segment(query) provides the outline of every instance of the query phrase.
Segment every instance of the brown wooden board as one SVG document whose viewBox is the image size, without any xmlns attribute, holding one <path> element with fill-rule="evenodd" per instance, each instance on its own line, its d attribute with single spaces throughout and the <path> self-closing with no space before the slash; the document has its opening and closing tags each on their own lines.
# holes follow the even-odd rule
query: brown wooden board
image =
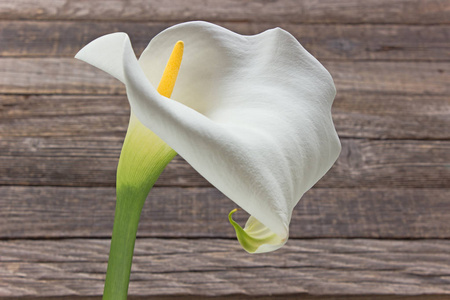
<svg viewBox="0 0 450 300">
<path fill-rule="evenodd" d="M 430 26 L 384 25 L 303 25 L 284 23 L 267 23 L 223 22 L 218 24 L 241 34 L 255 34 L 274 27 L 280 27 L 288 31 L 296 37 L 309 52 L 319 59 L 344 60 L 400 60 L 450 61 L 450 55 L 450 27 L 442 25 Z M 0 39 L 3 43 L 0 49 L 0 56 L 7 57 L 36 57 L 59 56 L 72 57 L 86 44 L 100 36 L 114 32 L 126 32 L 130 37 L 136 52 L 139 55 L 154 36 L 174 23 L 99 22 L 53 22 L 31 21 L 2 21 L 0 25 Z"/>
<path fill-rule="evenodd" d="M 344 239 L 291 240 L 280 250 L 270 254 L 249 255 L 233 240 L 207 239 L 137 239 L 129 293 L 133 296 L 167 296 L 174 295 L 207 296 L 244 295 L 249 296 L 268 295 L 316 295 L 320 296 L 369 295 L 450 295 L 450 242 L 442 240 L 424 240 L 412 241 Z M 110 240 L 68 239 L 69 240 L 0 241 L 0 281 L 2 285 L 0 296 L 18 297 L 33 296 L 47 297 L 54 296 L 99 296 L 102 292 Z"/>
<path fill-rule="evenodd" d="M 264 1 L 265 0 L 251 1 L 227 0 L 223 1 L 211 0 L 197 0 L 185 1 L 181 0 L 161 1 L 136 0 L 126 1 L 110 1 L 106 4 L 101 0 L 80 0 L 76 1 L 58 0 L 16 0 L 0 2 L 0 19 L 6 20 L 17 19 L 60 20 L 144 21 L 177 21 L 198 20 L 221 21 L 286 21 L 300 23 L 349 23 L 426 24 L 449 24 L 448 13 L 450 5 L 449 0 L 398 0 L 394 3 L 389 0 L 369 0 L 363 1 L 355 0 L 345 1 L 323 0 L 308 0 L 304 1 L 288 0 Z"/>
<path fill-rule="evenodd" d="M 129 118 L 129 109 L 123 85 L 103 72 L 72 58 L 75 53 L 94 38 L 120 30 L 129 34 L 138 56 L 155 34 L 171 25 L 190 20 L 210 21 L 242 34 L 253 34 L 278 26 L 291 32 L 332 74 L 338 92 L 331 112 L 344 148 L 334 167 L 301 200 L 293 212 L 288 243 L 277 252 L 250 256 L 239 245 L 226 216 L 236 205 L 203 178 L 179 156 L 167 167 L 146 202 L 139 227 L 129 299 L 196 300 L 281 300 L 296 299 L 319 300 L 450 300 L 450 78 L 450 0 L 276 0 L 272 1 L 208 0 L 134 0 L 124 1 L 84 0 L 0 0 L 0 299 L 101 300 L 114 214 L 116 165 Z M 243 226 L 249 215 L 241 210 L 234 218 Z"/>
<path fill-rule="evenodd" d="M 384 295 L 361 295 L 363 296 L 353 295 L 338 296 L 332 295 L 325 295 L 293 294 L 276 295 L 266 296 L 261 295 L 259 296 L 235 294 L 224 296 L 208 296 L 186 295 L 179 295 L 175 296 L 165 296 L 155 295 L 128 296 L 127 300 L 210 300 L 290 300 L 294 299 L 309 300 L 448 300 L 449 298 L 444 294 L 408 295 L 409 296 L 401 295 L 386 294 Z M 58 296 L 46 297 L 44 299 L 57 300 L 102 300 L 102 295 L 94 296 L 79 296 L 73 295 L 71 296 Z M 20 299 L 41 300 L 45 297 L 33 296 L 28 296 L 24 297 L 1 297 L 2 300 L 15 300 Z"/>
<path fill-rule="evenodd" d="M 433 139 L 448 140 L 450 136 L 450 130 L 442 130 L 450 127 L 450 99 L 449 95 L 440 96 L 424 95 L 404 95 L 369 93 L 352 93 L 338 92 L 332 108 L 332 115 L 338 133 L 340 137 L 353 137 L 377 139 L 425 139 L 429 140 Z"/>
<path fill-rule="evenodd" d="M 444 294 L 410 295 L 406 296 L 402 295 L 397 296 L 392 294 L 386 295 L 364 295 L 360 296 L 356 295 L 337 296 L 333 295 L 328 296 L 324 295 L 319 296 L 306 294 L 286 294 L 282 295 L 260 296 L 233 294 L 234 295 L 220 296 L 207 296 L 187 295 L 167 296 L 153 295 L 129 296 L 126 298 L 129 300 L 208 300 L 290 300 L 294 299 L 309 300 L 448 300 L 448 296 Z M 102 300 L 102 295 L 94 296 L 79 296 L 73 295 L 71 296 L 58 296 L 46 297 L 44 299 L 57 300 Z M 2 300 L 16 300 L 18 299 L 41 300 L 45 297 L 33 296 L 28 296 L 24 297 L 1 297 Z"/>
<path fill-rule="evenodd" d="M 116 169 L 123 137 L 87 137 L 25 138 L 1 138 L 0 143 L 0 185 L 46 185 L 69 186 L 114 186 Z M 316 187 L 335 188 L 368 188 L 383 187 L 428 188 L 448 188 L 450 181 L 450 141 L 381 140 L 349 139 L 342 139 L 343 148 L 339 158 L 330 171 L 317 183 Z M 178 155 L 168 166 L 156 183 L 157 186 L 209 186 L 211 185 Z"/>
<path fill-rule="evenodd" d="M 124 94 L 125 90 L 123 84 L 109 75 L 85 63 L 72 58 L 0 58 L 0 93 L 41 94 Z M 338 92 L 357 92 L 410 94 L 433 95 L 450 95 L 450 62 L 408 62 L 334 61 L 321 61 L 330 72 L 335 82 Z"/>
<path fill-rule="evenodd" d="M 393 238 L 397 239 L 404 238 L 450 238 L 450 189 L 327 189 L 315 188 L 306 193 L 294 210 L 290 227 L 290 238 Z M 64 238 L 83 237 L 110 238 L 112 229 L 115 204 L 115 188 L 24 187 L 4 186 L 0 188 L 0 239 L 27 238 Z M 144 207 L 138 231 L 139 237 L 188 237 L 193 238 L 208 237 L 235 238 L 235 233 L 227 218 L 229 212 L 238 206 L 214 188 L 160 188 L 156 187 L 151 192 Z M 244 212 L 239 212 L 233 216 L 243 226 L 249 216 Z"/>
<path fill-rule="evenodd" d="M 319 295 L 300 294 L 289 294 L 265 296 L 261 295 L 257 296 L 251 295 L 234 294 L 225 296 L 209 296 L 187 295 L 179 294 L 175 296 L 148 295 L 132 296 L 127 297 L 128 300 L 290 300 L 294 299 L 309 300 L 449 300 L 448 295 L 443 294 L 409 295 L 408 296 L 402 295 L 387 294 L 381 295 L 347 295 L 343 296 L 329 295 Z M 102 300 L 102 295 L 92 296 L 79 296 L 75 295 L 67 296 L 63 296 L 42 297 L 36 296 L 12 297 L 1 297 L 2 300 L 16 300 L 20 299 L 35 300 L 41 300 L 45 299 L 56 300 Z"/>
<path fill-rule="evenodd" d="M 55 137 L 59 136 L 70 137 L 91 137 L 102 138 L 114 137 L 119 139 L 124 137 L 127 128 L 129 116 L 129 105 L 125 96 L 83 95 L 0 95 L 0 134 L 3 138 L 10 137 Z M 407 95 L 341 92 L 337 94 L 332 110 L 334 122 L 340 137 L 352 137 L 378 139 L 405 139 L 450 140 L 450 131 L 442 128 L 450 128 L 450 98 L 446 95 L 441 96 L 425 95 Z"/>
</svg>

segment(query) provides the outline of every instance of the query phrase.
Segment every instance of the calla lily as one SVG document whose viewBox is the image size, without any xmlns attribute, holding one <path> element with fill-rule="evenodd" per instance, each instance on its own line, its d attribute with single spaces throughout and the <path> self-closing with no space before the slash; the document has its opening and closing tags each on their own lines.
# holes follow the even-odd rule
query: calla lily
<svg viewBox="0 0 450 300">
<path fill-rule="evenodd" d="M 231 211 L 229 218 L 236 231 L 240 244 L 249 252 L 268 252 L 280 248 L 288 239 L 290 221 L 293 209 L 303 194 L 315 184 L 331 167 L 339 155 L 341 146 L 331 118 L 331 108 L 336 92 L 331 75 L 312 55 L 308 53 L 292 35 L 281 29 L 275 28 L 253 36 L 243 36 L 207 22 L 188 22 L 168 28 L 155 37 L 137 60 L 128 37 L 125 33 L 115 33 L 98 38 L 80 51 L 76 57 L 107 72 L 125 84 L 134 122 L 147 129 L 170 146 L 163 158 L 149 154 L 164 165 L 175 155 L 171 148 L 181 155 L 189 164 L 225 195 L 251 215 L 243 230 L 231 217 Z M 156 91 L 173 47 L 180 39 L 184 42 L 184 52 L 175 87 L 171 96 L 162 95 Z M 139 138 L 132 143 L 137 152 L 141 151 L 153 137 Z M 123 186 L 133 186 L 133 175 L 123 181 L 132 181 Z M 146 176 L 152 178 L 152 169 L 147 167 Z M 150 160 L 143 155 L 133 161 Z M 125 187 L 119 193 L 127 193 Z M 143 193 L 148 193 L 149 185 Z"/>
</svg>

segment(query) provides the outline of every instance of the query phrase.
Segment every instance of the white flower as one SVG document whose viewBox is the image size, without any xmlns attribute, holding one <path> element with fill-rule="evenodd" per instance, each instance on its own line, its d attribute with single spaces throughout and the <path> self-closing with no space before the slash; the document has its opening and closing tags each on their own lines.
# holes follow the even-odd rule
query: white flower
<svg viewBox="0 0 450 300">
<path fill-rule="evenodd" d="M 98 38 L 80 51 L 76 57 L 107 72 L 125 84 L 132 111 L 142 123 L 156 134 L 178 153 L 212 184 L 251 215 L 244 230 L 235 225 L 241 243 L 248 252 L 264 252 L 276 250 L 287 241 L 291 216 L 294 207 L 305 192 L 309 189 L 328 171 L 339 155 L 341 146 L 331 118 L 331 107 L 335 94 L 335 88 L 329 72 L 287 32 L 277 27 L 254 36 L 243 36 L 207 22 L 189 22 L 174 26 L 162 32 L 152 40 L 138 61 L 134 53 L 128 37 L 125 33 L 115 33 Z M 183 59 L 171 100 L 161 95 L 156 90 L 172 48 L 179 39 L 185 43 Z"/>
</svg>

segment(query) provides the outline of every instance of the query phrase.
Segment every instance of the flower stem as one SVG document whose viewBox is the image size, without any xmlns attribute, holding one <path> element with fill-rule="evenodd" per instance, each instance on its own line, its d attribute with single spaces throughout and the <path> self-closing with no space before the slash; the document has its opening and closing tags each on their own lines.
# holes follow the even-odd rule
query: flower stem
<svg viewBox="0 0 450 300">
<path fill-rule="evenodd" d="M 121 184 L 117 186 L 117 196 L 116 209 L 107 271 L 103 299 L 108 300 L 123 300 L 127 299 L 127 295 L 136 235 L 139 221 L 142 208 L 149 191 L 165 167 L 172 159 L 177 154 L 167 146 L 156 150 L 158 158 L 152 159 L 153 165 L 151 168 L 152 177 L 147 180 L 147 187 L 132 186 L 128 184 Z M 150 167 L 147 163 L 146 167 Z"/>
<path fill-rule="evenodd" d="M 140 215 L 144 201 L 136 197 L 129 202 L 127 198 L 130 194 L 126 195 L 125 188 L 121 196 L 117 195 L 116 211 L 113 230 L 109 258 L 106 278 L 104 290 L 103 299 L 127 299 L 128 286 L 129 282 L 133 254 L 137 229 Z"/>
</svg>

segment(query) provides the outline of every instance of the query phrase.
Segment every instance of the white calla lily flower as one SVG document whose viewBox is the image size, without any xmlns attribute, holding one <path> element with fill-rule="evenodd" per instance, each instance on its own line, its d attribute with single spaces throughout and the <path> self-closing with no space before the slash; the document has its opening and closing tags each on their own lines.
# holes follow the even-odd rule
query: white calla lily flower
<svg viewBox="0 0 450 300">
<path fill-rule="evenodd" d="M 115 33 L 98 38 L 80 51 L 76 57 L 107 72 L 124 83 L 133 114 L 145 125 L 185 159 L 196 170 L 223 193 L 251 215 L 244 229 L 233 223 L 241 243 L 248 252 L 265 252 L 277 249 L 287 242 L 292 211 L 304 193 L 314 185 L 330 168 L 338 157 L 341 147 L 331 116 L 331 108 L 335 95 L 335 88 L 330 74 L 312 55 L 308 53 L 292 35 L 281 29 L 275 28 L 253 36 L 243 36 L 207 22 L 188 22 L 171 27 L 155 36 L 137 61 L 128 36 L 124 33 Z M 157 88 L 173 46 L 179 40 L 185 42 L 183 60 L 172 96 L 168 99 L 157 92 Z"/>
</svg>

